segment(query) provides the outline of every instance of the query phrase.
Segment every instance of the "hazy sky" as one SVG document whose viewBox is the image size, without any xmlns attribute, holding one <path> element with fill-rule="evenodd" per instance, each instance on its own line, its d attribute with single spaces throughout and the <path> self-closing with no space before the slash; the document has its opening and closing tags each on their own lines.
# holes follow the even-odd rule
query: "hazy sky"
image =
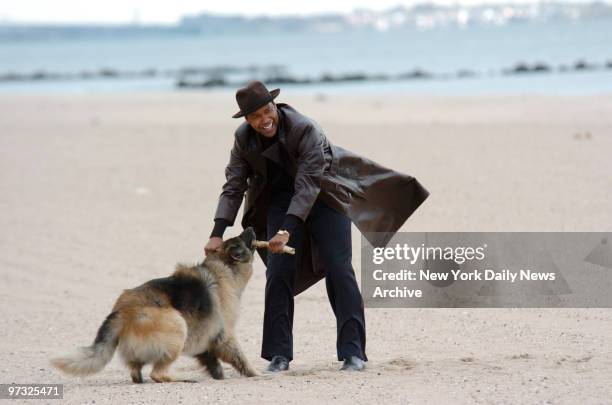
<svg viewBox="0 0 612 405">
<path fill-rule="evenodd" d="M 375 9 L 385 9 L 399 4 L 412 5 L 419 2 L 414 0 L 310 0 L 306 1 L 286 0 L 232 0 L 216 1 L 194 0 L 107 0 L 103 1 L 69 0 L 0 0 L 0 21 L 25 22 L 106 22 L 115 23 L 139 21 L 145 23 L 155 22 L 170 23 L 177 21 L 182 15 L 203 12 L 242 14 L 248 15 L 309 14 L 332 11 L 348 11 L 360 7 Z M 482 3 L 484 0 L 433 0 L 437 3 L 448 4 L 452 3 L 471 4 Z M 484 2 L 493 3 L 508 2 L 513 0 L 485 0 Z M 533 2 L 533 0 L 514 0 L 514 2 Z M 586 2 L 589 0 L 574 0 L 580 2 Z"/>
</svg>

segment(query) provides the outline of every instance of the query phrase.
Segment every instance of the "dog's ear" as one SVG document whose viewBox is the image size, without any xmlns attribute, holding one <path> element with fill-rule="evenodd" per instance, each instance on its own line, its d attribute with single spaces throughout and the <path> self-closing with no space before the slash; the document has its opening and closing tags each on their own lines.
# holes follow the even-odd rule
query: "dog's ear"
<svg viewBox="0 0 612 405">
<path fill-rule="evenodd" d="M 253 252 L 255 250 L 255 246 L 254 246 L 253 242 L 256 238 L 255 230 L 251 227 L 247 227 L 239 236 L 239 238 L 243 241 L 249 251 Z"/>
</svg>

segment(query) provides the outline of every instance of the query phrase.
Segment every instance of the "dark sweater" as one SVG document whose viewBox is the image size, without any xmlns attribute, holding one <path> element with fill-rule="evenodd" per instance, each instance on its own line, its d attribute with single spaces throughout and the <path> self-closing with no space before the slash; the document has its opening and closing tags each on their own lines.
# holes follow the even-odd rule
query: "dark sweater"
<svg viewBox="0 0 612 405">
<path fill-rule="evenodd" d="M 267 179 L 270 189 L 270 201 L 279 201 L 290 199 L 294 191 L 294 179 L 279 165 L 270 159 L 266 159 L 267 169 Z M 288 214 L 285 219 L 281 228 L 288 231 L 291 234 L 296 227 L 302 222 L 300 218 L 292 214 Z M 222 237 L 225 230 L 229 225 L 229 221 L 222 219 L 216 219 L 214 227 L 210 237 Z M 259 135 L 262 145 L 262 150 L 265 150 L 278 142 L 278 136 L 270 138 Z M 283 120 L 280 118 L 279 123 Z"/>
</svg>

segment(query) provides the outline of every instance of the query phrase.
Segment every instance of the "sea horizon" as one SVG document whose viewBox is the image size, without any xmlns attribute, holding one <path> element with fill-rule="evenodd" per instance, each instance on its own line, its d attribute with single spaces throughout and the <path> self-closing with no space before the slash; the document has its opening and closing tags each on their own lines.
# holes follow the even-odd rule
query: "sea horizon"
<svg viewBox="0 0 612 405">
<path fill-rule="evenodd" d="M 199 29 L 208 16 L 186 18 L 171 31 L 148 26 L 127 28 L 74 27 L 0 26 L 0 92 L 33 92 L 158 91 L 223 88 L 233 89 L 252 79 L 262 80 L 272 85 L 290 86 L 298 91 L 392 91 L 440 94 L 536 93 L 553 94 L 590 94 L 612 91 L 612 14 L 593 15 L 593 9 L 612 10 L 611 6 L 590 3 L 579 10 L 591 10 L 571 18 L 566 5 L 555 14 L 550 12 L 528 15 L 526 5 L 511 12 L 500 6 L 497 14 L 486 14 L 487 9 L 472 7 L 472 16 L 489 16 L 471 20 L 462 14 L 453 14 L 449 10 L 466 10 L 441 7 L 394 10 L 372 14 L 385 17 L 387 22 L 375 24 L 362 11 L 361 20 L 345 17 L 333 20 L 339 30 L 321 31 L 321 17 L 305 18 L 301 28 L 284 32 L 240 32 L 228 17 L 218 17 L 213 24 L 204 24 L 209 31 Z M 402 25 L 392 26 L 388 23 L 401 12 L 404 17 Z M 209 33 L 212 25 L 226 28 L 227 34 Z M 271 19 L 270 27 L 281 28 L 285 19 Z M 424 21 L 434 25 L 423 28 Z"/>
</svg>

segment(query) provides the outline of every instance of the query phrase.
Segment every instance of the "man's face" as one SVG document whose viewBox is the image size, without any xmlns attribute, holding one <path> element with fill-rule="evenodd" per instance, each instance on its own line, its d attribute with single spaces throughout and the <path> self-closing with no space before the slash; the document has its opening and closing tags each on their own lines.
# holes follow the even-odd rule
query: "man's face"
<svg viewBox="0 0 612 405">
<path fill-rule="evenodd" d="M 262 135 L 269 138 L 274 137 L 277 131 L 278 119 L 278 114 L 276 106 L 273 102 L 269 102 L 268 104 L 251 113 L 247 114 L 245 118 L 252 128 Z"/>
</svg>

